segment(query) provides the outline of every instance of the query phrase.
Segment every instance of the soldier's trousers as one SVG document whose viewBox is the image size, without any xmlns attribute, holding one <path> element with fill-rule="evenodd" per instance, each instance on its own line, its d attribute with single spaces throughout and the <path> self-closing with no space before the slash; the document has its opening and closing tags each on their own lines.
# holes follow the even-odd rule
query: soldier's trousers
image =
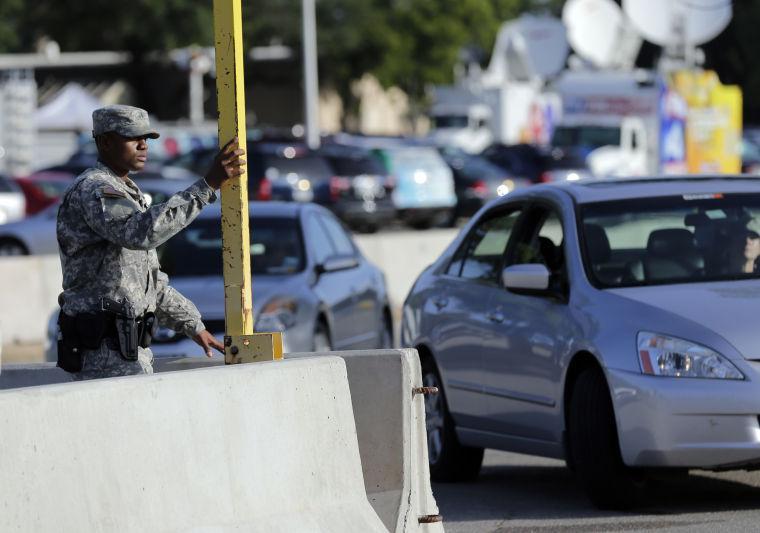
<svg viewBox="0 0 760 533">
<path fill-rule="evenodd" d="M 100 348 L 95 350 L 84 350 L 83 355 L 83 366 L 80 372 L 72 374 L 75 380 L 82 380 L 140 374 L 153 374 L 153 356 L 150 348 L 138 348 L 138 359 L 134 361 L 125 360 L 119 351 L 118 342 L 113 339 L 104 339 L 101 343 Z"/>
</svg>

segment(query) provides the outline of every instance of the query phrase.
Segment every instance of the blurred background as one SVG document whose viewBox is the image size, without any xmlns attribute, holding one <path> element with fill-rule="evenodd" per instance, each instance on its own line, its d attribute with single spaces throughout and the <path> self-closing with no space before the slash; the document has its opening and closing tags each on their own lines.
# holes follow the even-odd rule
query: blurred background
<svg viewBox="0 0 760 533">
<path fill-rule="evenodd" d="M 760 3 L 747 0 L 467 0 L 243 0 L 250 198 L 257 201 L 315 202 L 327 207 L 358 235 L 359 246 L 388 274 L 392 302 L 397 309 L 419 269 L 396 279 L 393 265 L 383 264 L 389 251 L 410 253 L 423 268 L 455 234 L 457 228 L 489 200 L 533 184 L 582 178 L 695 173 L 760 173 L 760 62 L 753 33 L 760 22 Z M 159 202 L 205 172 L 217 147 L 212 0 L 139 0 L 126 4 L 103 1 L 73 2 L 4 0 L 0 4 L 0 256 L 56 256 L 55 204 L 73 179 L 97 160 L 91 133 L 91 112 L 102 105 L 118 103 L 145 107 L 162 135 L 150 145 L 150 166 L 136 179 L 151 201 Z M 5 342 L 17 345 L 35 338 L 6 325 L 14 318 L 0 315 Z M 60 273 L 39 280 L 47 315 Z M 18 295 L 6 293 L 1 307 L 10 315 Z"/>
</svg>

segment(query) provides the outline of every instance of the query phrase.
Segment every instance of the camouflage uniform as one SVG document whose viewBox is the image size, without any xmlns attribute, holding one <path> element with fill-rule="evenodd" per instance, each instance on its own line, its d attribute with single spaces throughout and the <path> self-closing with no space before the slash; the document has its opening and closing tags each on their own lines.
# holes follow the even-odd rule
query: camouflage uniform
<svg viewBox="0 0 760 533">
<path fill-rule="evenodd" d="M 129 300 L 137 315 L 154 311 L 159 324 L 192 337 L 205 329 L 197 308 L 187 299 L 168 285 L 168 276 L 161 271 L 155 249 L 192 222 L 204 206 L 216 200 L 215 192 L 203 179 L 171 197 L 164 203 L 149 207 L 136 184 L 132 180 L 119 178 L 105 164 L 99 163 L 79 176 L 65 194 L 58 212 L 57 232 L 63 275 L 63 292 L 60 297 L 62 312 L 72 315 L 101 311 L 101 297 L 108 297 L 116 301 Z M 130 361 L 122 358 L 117 341 L 106 337 L 97 350 L 83 350 L 83 370 L 73 375 L 78 379 L 152 373 L 152 352 L 139 347 L 138 360 Z M 135 122 L 142 125 L 142 130 L 113 128 L 111 112 L 99 118 L 97 109 L 93 114 L 95 134 L 111 131 L 136 137 L 144 134 L 148 115 L 143 111 L 135 118 L 132 108 L 125 106 L 108 106 L 106 110 L 116 107 L 119 113 L 126 107 L 126 123 Z M 117 114 L 117 121 L 125 116 Z"/>
</svg>

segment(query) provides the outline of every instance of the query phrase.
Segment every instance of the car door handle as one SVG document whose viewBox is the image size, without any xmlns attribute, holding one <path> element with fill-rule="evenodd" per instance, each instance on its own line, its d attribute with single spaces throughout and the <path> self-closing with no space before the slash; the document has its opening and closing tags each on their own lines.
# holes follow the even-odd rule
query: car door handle
<svg viewBox="0 0 760 533">
<path fill-rule="evenodd" d="M 441 309 L 447 305 L 449 300 L 445 297 L 441 297 L 434 299 L 433 304 L 439 309 Z"/>
<path fill-rule="evenodd" d="M 496 323 L 502 323 L 505 319 L 505 317 L 503 313 L 499 311 L 494 311 L 487 313 L 486 317 L 490 321 Z"/>
</svg>

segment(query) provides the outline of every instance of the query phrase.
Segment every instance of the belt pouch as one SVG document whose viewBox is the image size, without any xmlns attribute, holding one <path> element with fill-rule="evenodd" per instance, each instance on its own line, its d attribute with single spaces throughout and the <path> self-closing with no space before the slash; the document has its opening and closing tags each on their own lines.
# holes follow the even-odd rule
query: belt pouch
<svg viewBox="0 0 760 533">
<path fill-rule="evenodd" d="M 111 318 L 102 313 L 80 313 L 75 317 L 76 325 L 77 335 L 83 348 L 93 350 L 99 348 L 106 331 L 107 321 Z"/>
<path fill-rule="evenodd" d="M 76 318 L 65 314 L 63 311 L 60 311 L 58 318 L 57 359 L 57 366 L 67 372 L 73 373 L 80 372 L 83 364 L 81 350 L 80 341 L 77 334 L 76 322 Z"/>
<path fill-rule="evenodd" d="M 154 312 L 147 312 L 144 316 L 138 319 L 139 346 L 143 348 L 147 348 L 151 345 L 153 337 L 157 328 L 157 323 Z"/>
</svg>

